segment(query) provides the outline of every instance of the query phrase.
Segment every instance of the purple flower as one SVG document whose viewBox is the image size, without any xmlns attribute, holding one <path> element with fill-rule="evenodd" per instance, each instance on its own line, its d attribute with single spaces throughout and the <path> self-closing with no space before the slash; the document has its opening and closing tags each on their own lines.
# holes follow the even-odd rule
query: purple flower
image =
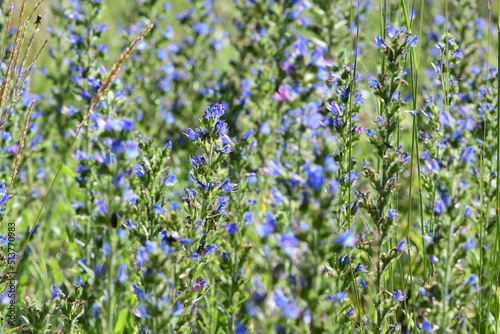
<svg viewBox="0 0 500 334">
<path fill-rule="evenodd" d="M 354 104 L 360 106 L 360 105 L 364 104 L 365 101 L 362 95 L 363 94 L 355 94 L 354 99 Z"/>
<path fill-rule="evenodd" d="M 273 97 L 273 101 L 286 102 L 290 101 L 292 98 L 292 91 L 291 87 L 287 86 L 283 86 L 278 89 L 278 92 L 274 93 Z"/>
</svg>

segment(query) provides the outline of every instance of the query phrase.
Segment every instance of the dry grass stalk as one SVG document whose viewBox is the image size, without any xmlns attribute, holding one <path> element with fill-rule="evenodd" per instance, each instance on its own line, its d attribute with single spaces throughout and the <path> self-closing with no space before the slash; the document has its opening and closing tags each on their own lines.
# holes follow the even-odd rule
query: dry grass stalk
<svg viewBox="0 0 500 334">
<path fill-rule="evenodd" d="M 4 79 L 0 88 L 0 110 L 2 110 L 2 123 L 0 123 L 0 128 L 3 124 L 3 122 L 7 116 L 10 109 L 4 112 L 3 107 L 5 104 L 6 96 L 10 96 L 11 98 L 17 94 L 17 92 L 22 90 L 22 86 L 19 86 L 19 79 L 22 78 L 24 73 L 23 68 L 26 58 L 33 41 L 30 42 L 30 44 L 26 50 L 21 68 L 17 68 L 21 54 L 22 47 L 24 43 L 28 26 L 35 12 L 43 1 L 44 0 L 38 0 L 26 19 L 24 21 L 24 15 L 26 11 L 26 6 L 27 0 L 24 0 L 21 5 L 21 11 L 20 11 L 18 28 L 14 39 L 14 43 L 11 54 L 10 54 Z M 13 14 L 13 6 L 9 14 L 8 23 L 10 26 L 11 18 Z M 35 35 L 38 28 L 38 24 L 34 33 Z M 31 37 L 34 41 L 34 36 Z M 14 5 L 12 1 L 11 6 Z"/>
<path fill-rule="evenodd" d="M 15 104 L 20 98 L 23 92 L 22 88 L 24 84 L 27 79 L 29 74 L 32 70 L 43 49 L 44 49 L 48 41 L 49 40 L 45 40 L 35 56 L 27 70 L 23 71 L 23 76 L 21 77 L 21 81 L 16 84 L 17 90 L 13 91 L 13 95 L 10 102 L 9 108 L 5 111 L 0 119 L 0 126 L 5 123 L 8 116 L 13 108 Z"/>
<path fill-rule="evenodd" d="M 22 154 L 23 149 L 25 145 L 25 139 L 26 137 L 30 119 L 36 100 L 33 100 L 30 104 L 28 111 L 26 113 L 24 121 L 22 134 L 20 140 L 18 150 L 17 150 L 14 164 L 13 169 L 13 173 L 10 180 L 9 191 L 10 194 L 12 194 L 12 190 L 15 178 L 16 178 L 20 161 Z"/>
<path fill-rule="evenodd" d="M 77 137 L 81 131 L 81 130 L 86 124 L 88 120 L 94 109 L 101 100 L 104 94 L 107 90 L 115 78 L 121 67 L 121 66 L 130 55 L 137 45 L 149 32 L 153 28 L 153 24 L 149 24 L 145 29 L 129 46 L 122 54 L 118 59 L 116 63 L 111 68 L 110 74 L 106 80 L 97 92 L 94 100 L 92 104 L 88 110 L 77 130 L 75 137 Z"/>
<path fill-rule="evenodd" d="M 7 46 L 7 40 L 11 26 L 14 8 L 14 0 L 11 0 L 11 2 L 9 10 L 9 14 L 7 18 L 7 23 L 6 28 L 4 33 L 3 44 L 4 47 L 2 51 L 2 58 L 0 59 L 4 59 Z"/>
</svg>

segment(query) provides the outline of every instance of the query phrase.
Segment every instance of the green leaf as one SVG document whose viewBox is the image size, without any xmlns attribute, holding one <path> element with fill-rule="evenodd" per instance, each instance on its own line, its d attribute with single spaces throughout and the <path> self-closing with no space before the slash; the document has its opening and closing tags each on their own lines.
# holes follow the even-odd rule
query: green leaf
<svg viewBox="0 0 500 334">
<path fill-rule="evenodd" d="M 120 312 L 120 313 L 117 321 L 115 325 L 114 332 L 116 334 L 123 333 L 124 330 L 126 325 L 129 311 L 128 309 L 125 309 Z"/>
</svg>

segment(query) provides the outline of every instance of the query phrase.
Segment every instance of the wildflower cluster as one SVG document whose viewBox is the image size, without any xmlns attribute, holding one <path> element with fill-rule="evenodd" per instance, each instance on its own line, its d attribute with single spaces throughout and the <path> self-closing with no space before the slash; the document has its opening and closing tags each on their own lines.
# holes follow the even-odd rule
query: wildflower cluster
<svg viewBox="0 0 500 334">
<path fill-rule="evenodd" d="M 0 311 L 8 323 L 2 324 L 1 332 L 122 333 L 449 333 L 453 332 L 496 333 L 499 323 L 498 282 L 500 219 L 500 179 L 498 111 L 498 72 L 492 54 L 498 43 L 491 31 L 492 12 L 470 0 L 456 0 L 445 3 L 422 1 L 417 8 L 407 2 L 337 1 L 240 1 L 192 0 L 187 2 L 156 0 L 46 0 L 33 3 L 23 0 L 1 9 L 3 45 L 0 55 L 0 161 L 0 250 Z"/>
</svg>

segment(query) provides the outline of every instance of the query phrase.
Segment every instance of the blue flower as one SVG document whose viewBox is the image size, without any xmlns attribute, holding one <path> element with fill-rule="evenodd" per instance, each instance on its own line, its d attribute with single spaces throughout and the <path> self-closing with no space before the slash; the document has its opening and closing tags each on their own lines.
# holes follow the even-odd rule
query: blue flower
<svg viewBox="0 0 500 334">
<path fill-rule="evenodd" d="M 393 295 L 392 300 L 397 302 L 401 302 L 405 300 L 406 298 L 403 294 L 401 290 L 397 290 L 396 292 L 393 292 Z"/>
<path fill-rule="evenodd" d="M 148 301 L 150 297 L 135 284 L 133 285 L 134 293 L 135 294 L 136 294 L 139 301 L 144 302 Z"/>
<path fill-rule="evenodd" d="M 321 166 L 307 166 L 307 177 L 308 175 L 307 185 L 311 187 L 315 192 L 319 192 L 322 188 L 322 187 L 325 182 L 325 180 L 323 170 Z"/>
<path fill-rule="evenodd" d="M 154 205 L 153 209 L 154 214 L 160 215 L 165 213 L 165 210 L 159 205 Z"/>
<path fill-rule="evenodd" d="M 416 36 L 412 36 L 414 37 L 409 37 L 407 41 L 408 48 L 409 47 L 415 47 L 419 44 L 418 43 L 419 38 Z"/>
<path fill-rule="evenodd" d="M 224 122 L 219 120 L 220 121 L 217 121 L 214 128 L 217 135 L 221 136 L 225 136 L 229 131 L 228 126 L 228 124 Z"/>
<path fill-rule="evenodd" d="M 257 177 L 255 173 L 249 173 L 247 177 L 248 177 L 247 180 L 247 184 L 252 185 L 254 185 L 257 181 Z"/>
<path fill-rule="evenodd" d="M 360 105 L 364 104 L 365 101 L 362 95 L 363 94 L 355 94 L 354 99 L 354 104 L 360 106 Z"/>
<path fill-rule="evenodd" d="M 75 286 L 77 287 L 81 287 L 83 282 L 82 276 L 78 276 L 77 279 Z"/>
<path fill-rule="evenodd" d="M 10 305 L 11 299 L 9 296 L 10 292 L 9 289 L 6 289 L 4 293 L 0 298 L 0 305 Z"/>
<path fill-rule="evenodd" d="M 343 292 L 339 292 L 341 293 L 338 293 L 334 296 L 332 298 L 333 301 L 337 303 L 340 303 L 342 300 L 347 298 L 348 297 L 347 293 Z"/>
<path fill-rule="evenodd" d="M 398 245 L 395 249 L 397 252 L 402 252 L 406 250 L 405 243 L 405 241 L 403 240 L 401 240 Z"/>
<path fill-rule="evenodd" d="M 238 229 L 236 224 L 235 223 L 231 223 L 226 226 L 226 229 L 230 235 L 235 235 L 237 233 Z"/>
<path fill-rule="evenodd" d="M 216 251 L 218 247 L 214 244 L 211 244 L 205 251 L 203 255 L 210 255 L 215 254 L 215 250 Z"/>
<path fill-rule="evenodd" d="M 136 159 L 140 154 L 139 150 L 138 149 L 138 145 L 134 142 L 130 140 L 127 140 L 127 144 L 125 148 L 125 155 L 130 159 Z"/>
<path fill-rule="evenodd" d="M 290 257 L 294 256 L 297 252 L 298 250 L 297 248 L 298 240 L 295 236 L 288 234 L 283 234 L 277 245 L 280 248 L 284 250 L 286 254 Z"/>
<path fill-rule="evenodd" d="M 99 307 L 97 304 L 93 304 L 92 309 L 92 317 L 97 320 L 99 320 L 100 316 Z"/>
<path fill-rule="evenodd" d="M 117 276 L 117 281 L 121 283 L 125 282 L 128 278 L 128 274 L 127 276 L 126 271 L 127 268 L 125 264 L 121 264 L 119 268 L 119 270 Z"/>
<path fill-rule="evenodd" d="M 225 107 L 221 104 L 215 104 L 215 105 L 211 107 L 207 107 L 202 117 L 206 120 L 216 120 L 220 118 L 223 115 L 225 111 Z"/>
<path fill-rule="evenodd" d="M 253 222 L 254 220 L 253 213 L 251 212 L 246 212 L 243 214 L 243 218 L 246 224 L 247 225 Z"/>
<path fill-rule="evenodd" d="M 150 316 L 146 309 L 143 305 L 140 305 L 137 308 L 137 309 L 132 310 L 133 314 L 140 318 L 149 318 Z"/>
<path fill-rule="evenodd" d="M 96 204 L 97 211 L 104 214 L 107 214 L 108 210 L 107 211 L 107 207 L 103 200 L 99 200 Z"/>
<path fill-rule="evenodd" d="M 227 214 L 226 209 L 227 204 L 229 197 L 227 196 L 222 196 L 219 200 L 216 206 L 215 211 L 218 213 L 225 214 L 223 215 Z"/>
<path fill-rule="evenodd" d="M 232 152 L 233 152 L 234 148 L 231 145 L 227 144 L 229 145 L 225 145 L 219 152 L 223 154 L 228 154 Z"/>
<path fill-rule="evenodd" d="M 141 166 L 143 165 L 137 164 L 135 167 L 135 175 L 139 177 L 143 177 L 145 175 L 145 171 L 143 167 Z"/>
<path fill-rule="evenodd" d="M 269 123 L 265 122 L 264 122 L 260 124 L 259 131 L 262 135 L 266 136 L 270 134 L 271 130 Z"/>
<path fill-rule="evenodd" d="M 460 160 L 469 164 L 474 164 L 474 162 L 472 161 L 474 158 L 474 148 L 471 146 L 462 151 L 460 158 Z"/>
<path fill-rule="evenodd" d="M 464 250 L 468 251 L 473 249 L 474 248 L 476 243 L 474 238 L 470 238 L 468 242 L 466 244 L 465 243 Z"/>
<path fill-rule="evenodd" d="M 432 326 L 426 321 L 424 321 L 422 325 L 422 329 L 424 332 L 431 333 L 433 332 Z"/>
<path fill-rule="evenodd" d="M 358 263 L 357 267 L 355 269 L 355 273 L 358 273 L 363 272 L 366 268 L 366 266 L 365 266 L 360 263 Z"/>
<path fill-rule="evenodd" d="M 472 274 L 469 278 L 466 283 L 466 285 L 475 286 L 478 284 L 477 280 L 477 276 L 476 274 Z"/>
<path fill-rule="evenodd" d="M 355 247 L 356 243 L 356 239 L 354 234 L 351 229 L 349 231 L 345 233 L 338 236 L 335 242 L 336 245 L 342 247 Z"/>
<path fill-rule="evenodd" d="M 170 26 L 168 26 L 165 31 L 163 35 L 166 39 L 172 39 L 175 35 L 174 29 Z"/>
<path fill-rule="evenodd" d="M 200 22 L 201 23 L 197 23 L 194 27 L 195 32 L 199 35 L 202 36 L 207 35 L 209 32 L 209 27 L 206 23 Z"/>
<path fill-rule="evenodd" d="M 52 297 L 51 302 L 53 303 L 57 300 L 58 300 L 61 293 L 61 290 L 55 285 L 53 285 L 52 290 Z"/>
<path fill-rule="evenodd" d="M 390 26 L 386 26 L 386 28 L 387 36 L 391 39 L 393 39 L 398 36 L 406 30 L 404 27 L 400 28 L 392 27 Z"/>
<path fill-rule="evenodd" d="M 175 306 L 172 314 L 174 316 L 178 316 L 182 315 L 184 310 L 183 309 L 183 304 L 181 302 L 177 302 Z"/>
<path fill-rule="evenodd" d="M 165 186 L 169 187 L 173 186 L 176 182 L 176 175 L 169 173 L 165 182 Z"/>
<path fill-rule="evenodd" d="M 234 184 L 230 183 L 230 179 L 226 179 L 228 180 L 224 181 L 220 188 L 224 191 L 229 192 L 233 192 L 237 186 L 237 184 Z"/>
<path fill-rule="evenodd" d="M 191 141 L 194 141 L 198 139 L 198 137 L 197 133 L 190 128 L 189 127 L 186 131 L 186 134 Z"/>
<path fill-rule="evenodd" d="M 397 217 L 397 210 L 393 209 L 388 209 L 388 219 L 396 219 Z"/>
</svg>

